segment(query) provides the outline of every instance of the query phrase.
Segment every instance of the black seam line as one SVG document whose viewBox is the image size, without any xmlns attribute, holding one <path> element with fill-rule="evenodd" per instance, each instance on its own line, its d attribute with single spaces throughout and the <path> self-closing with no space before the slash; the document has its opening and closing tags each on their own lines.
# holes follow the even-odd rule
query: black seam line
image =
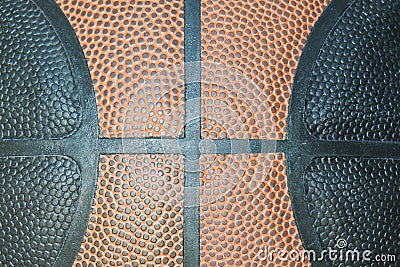
<svg viewBox="0 0 400 267">
<path fill-rule="evenodd" d="M 183 138 L 179 139 L 167 138 L 120 138 L 116 139 L 100 139 L 100 143 L 99 145 L 101 154 L 140 154 L 144 153 L 153 154 L 182 154 L 191 157 L 203 154 L 234 154 L 257 153 L 266 153 L 285 152 L 288 146 L 286 140 L 255 140 L 215 139 L 199 139 Z"/>
<path fill-rule="evenodd" d="M 196 143 L 200 142 L 201 134 L 201 121 L 199 120 L 201 115 L 201 82 L 196 82 L 192 83 L 192 81 L 201 81 L 201 68 L 200 64 L 201 56 L 201 0 L 184 0 L 184 26 L 185 80 L 185 138 L 191 138 Z M 184 201 L 185 205 L 184 210 L 183 257 L 183 267 L 200 266 L 200 209 L 199 205 L 186 205 L 192 198 L 196 199 L 200 197 L 199 192 L 189 192 L 185 189 Z M 185 185 L 192 189 L 198 187 L 200 183 L 200 173 L 188 172 L 185 167 Z M 198 151 L 185 151 L 191 155 L 195 157 Z"/>
<path fill-rule="evenodd" d="M 320 51 L 325 41 L 326 37 L 340 18 L 355 0 L 334 0 L 327 7 L 315 25 L 307 41 L 307 44 L 304 48 L 297 68 L 293 86 L 288 115 L 288 127 L 287 170 L 288 187 L 296 223 L 305 249 L 313 250 L 320 254 L 322 248 L 321 244 L 313 226 L 312 218 L 309 214 L 307 204 L 305 201 L 305 190 L 303 182 L 303 174 L 313 158 L 335 156 L 381 158 L 391 158 L 400 157 L 400 144 L 392 142 L 368 141 L 323 141 L 311 136 L 304 123 L 304 111 L 306 95 L 308 91 L 310 80 L 310 74 Z M 312 266 L 330 266 L 325 262 L 312 262 Z"/>
<path fill-rule="evenodd" d="M 315 141 L 309 141 L 302 144 L 298 146 L 300 150 L 306 153 L 315 157 L 326 156 L 350 156 L 359 157 L 382 158 L 389 158 L 400 157 L 400 143 L 391 143 L 389 142 L 381 143 L 377 141 L 325 141 L 317 140 Z"/>
<path fill-rule="evenodd" d="M 288 127 L 287 138 L 290 140 L 302 140 L 310 138 L 309 134 L 305 126 L 303 117 L 306 95 L 308 92 L 307 88 L 310 88 L 310 74 L 321 49 L 324 44 L 326 38 L 338 20 L 353 1 L 354 0 L 333 0 L 326 8 L 323 13 L 315 24 L 308 38 L 307 43 L 302 52 L 296 71 L 295 77 L 293 82 L 293 86 L 288 113 Z"/>
<path fill-rule="evenodd" d="M 400 157 L 400 143 L 388 142 L 383 143 L 375 141 L 338 141 L 304 140 L 304 142 L 292 142 L 285 140 L 257 140 L 203 139 L 204 142 L 187 138 L 177 139 L 162 139 L 158 138 L 140 139 L 125 138 L 101 139 L 96 144 L 96 140 L 80 137 L 74 138 L 72 137 L 64 140 L 4 140 L 0 141 L 0 156 L 26 156 L 49 155 L 63 155 L 76 157 L 76 151 L 82 150 L 82 147 L 90 147 L 86 150 L 91 150 L 95 153 L 106 154 L 181 154 L 189 156 L 193 156 L 203 154 L 225 154 L 266 153 L 283 153 L 300 151 L 314 157 L 325 156 L 339 156 L 344 155 L 351 156 L 379 158 L 387 158 Z M 199 144 L 199 151 L 189 150 Z"/>
<path fill-rule="evenodd" d="M 84 154 L 80 152 L 99 154 L 98 145 L 98 141 L 91 138 L 85 138 L 78 136 L 74 136 L 67 139 L 55 140 L 50 139 L 48 140 L 45 139 L 41 140 L 4 140 L 0 142 L 0 156 L 28 156 L 49 155 L 47 156 L 56 155 L 63 155 L 68 156 L 72 158 L 76 158 L 78 156 L 77 153 Z"/>
<path fill-rule="evenodd" d="M 72 266 L 84 235 L 89 217 L 92 202 L 95 192 L 98 168 L 98 137 L 99 131 L 94 92 L 90 75 L 82 49 L 71 25 L 58 5 L 53 0 L 33 0 L 33 2 L 41 11 L 48 21 L 52 26 L 62 45 L 75 86 L 80 99 L 82 110 L 82 118 L 80 124 L 72 134 L 60 138 L 62 139 L 38 140 L 5 140 L 0 143 L 0 155 L 11 156 L 11 155 L 20 156 L 57 155 L 68 156 L 78 164 L 80 172 L 81 182 L 81 186 L 77 208 L 72 220 L 65 240 L 53 266 Z"/>
<path fill-rule="evenodd" d="M 249 140 L 231 139 L 204 139 L 200 140 L 187 138 L 178 139 L 166 138 L 162 139 L 158 138 L 150 138 L 148 139 L 100 139 L 101 154 L 118 154 L 122 153 L 131 154 L 145 153 L 156 154 L 181 154 L 185 155 L 200 154 L 230 154 L 261 153 L 282 153 L 301 151 L 310 155 L 318 156 L 321 155 L 333 156 L 338 155 L 347 155 L 377 157 L 387 157 L 400 156 L 400 142 L 384 142 L 384 143 L 373 141 L 368 142 L 364 141 L 323 141 L 311 138 L 302 142 L 296 142 L 285 140 L 275 140 L 253 139 Z M 199 144 L 199 151 L 188 150 Z"/>
</svg>

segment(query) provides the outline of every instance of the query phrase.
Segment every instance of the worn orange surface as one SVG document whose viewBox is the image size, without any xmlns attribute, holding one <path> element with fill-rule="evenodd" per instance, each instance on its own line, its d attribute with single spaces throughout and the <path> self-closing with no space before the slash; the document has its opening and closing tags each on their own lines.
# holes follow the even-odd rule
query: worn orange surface
<svg viewBox="0 0 400 267">
<path fill-rule="evenodd" d="M 180 86 L 183 82 L 182 76 L 163 75 L 162 71 L 174 66 L 182 65 L 184 56 L 183 47 L 184 38 L 183 31 L 183 0 L 153 0 L 149 1 L 99 0 L 88 1 L 80 0 L 57 0 L 73 27 L 79 39 L 87 60 L 94 86 L 97 104 L 101 137 L 128 137 L 171 136 L 176 137 L 182 135 L 184 119 L 184 87 Z M 157 75 L 159 79 L 153 77 Z"/>
<path fill-rule="evenodd" d="M 183 157 L 176 155 L 110 155 L 101 157 L 99 165 L 99 180 L 86 233 L 74 266 L 172 266 L 182 266 L 183 256 Z"/>
<path fill-rule="evenodd" d="M 288 110 L 288 104 L 295 71 L 303 48 L 308 36 L 317 20 L 330 0 L 309 0 L 305 1 L 289 0 L 245 0 L 235 1 L 213 0 L 201 0 L 202 43 L 201 58 L 203 62 L 203 82 L 202 86 L 203 98 L 203 115 L 202 137 L 207 138 L 274 139 L 285 139 L 286 133 L 286 121 Z M 210 63 L 225 67 L 232 73 L 234 69 L 244 75 L 240 78 L 228 76 L 209 67 Z M 227 77 L 230 82 L 223 82 Z"/>
<path fill-rule="evenodd" d="M 201 266 L 311 266 L 307 260 L 286 255 L 279 253 L 293 253 L 290 255 L 300 255 L 304 250 L 301 243 L 294 218 L 287 188 L 285 158 L 284 153 L 273 154 L 215 155 L 203 156 L 201 161 L 204 167 L 201 180 Z"/>
</svg>

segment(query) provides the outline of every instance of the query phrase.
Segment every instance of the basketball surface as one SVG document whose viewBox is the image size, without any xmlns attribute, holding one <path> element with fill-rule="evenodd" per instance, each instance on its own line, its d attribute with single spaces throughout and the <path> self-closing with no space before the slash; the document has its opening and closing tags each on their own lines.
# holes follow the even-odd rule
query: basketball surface
<svg viewBox="0 0 400 267">
<path fill-rule="evenodd" d="M 344 0 L 264 1 L 246 0 L 232 1 L 210 0 L 91 0 L 4 0 L 0 5 L 0 265 L 5 266 L 356 266 L 399 266 L 400 255 L 400 1 Z M 337 258 L 325 252 L 336 250 Z"/>
</svg>

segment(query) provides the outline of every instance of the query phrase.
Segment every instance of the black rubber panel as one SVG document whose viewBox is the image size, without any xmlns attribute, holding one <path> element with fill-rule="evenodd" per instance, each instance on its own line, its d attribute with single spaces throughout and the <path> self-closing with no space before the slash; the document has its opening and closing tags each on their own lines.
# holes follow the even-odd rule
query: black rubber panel
<svg viewBox="0 0 400 267">
<path fill-rule="evenodd" d="M 0 157 L 0 262 L 2 266 L 50 266 L 55 263 L 67 236 L 70 224 L 77 207 L 77 201 L 79 196 L 81 183 L 79 171 L 76 163 L 67 157 L 44 156 L 36 157 Z"/>
<path fill-rule="evenodd" d="M 393 255 L 400 255 L 400 164 L 400 160 L 334 157 L 315 158 L 307 168 L 304 178 L 305 188 L 305 193 L 308 209 L 313 220 L 313 226 L 324 249 L 335 248 L 337 240 L 342 239 L 348 243 L 346 249 L 362 251 L 368 250 L 373 251 L 379 251 Z M 355 266 L 360 264 L 351 260 L 346 262 L 339 262 L 334 266 Z M 370 266 L 366 262 L 364 266 Z"/>
<path fill-rule="evenodd" d="M 41 11 L 30 1 L 18 0 L 14 1 L 3 1 L 0 7 L 0 67 L 0 99 L 0 139 L 44 139 L 66 137 L 76 131 L 80 123 L 82 111 L 77 90 L 74 84 L 72 74 L 67 62 L 67 58 L 60 40 L 49 22 Z"/>
<path fill-rule="evenodd" d="M 287 170 L 289 191 L 297 226 L 304 246 L 308 250 L 314 250 L 319 256 L 324 249 L 330 248 L 334 249 L 340 239 L 347 241 L 346 249 L 373 250 L 373 255 L 392 254 L 397 257 L 395 262 L 355 262 L 331 261 L 327 258 L 313 261 L 313 266 L 397 266 L 400 259 L 400 227 L 400 193 L 399 189 L 400 173 L 400 119 L 400 1 L 346 0 L 333 0 L 315 25 L 304 48 L 297 70 L 293 87 L 289 111 L 288 132 L 288 139 L 283 149 L 287 151 Z"/>
<path fill-rule="evenodd" d="M 364 0 L 354 2 L 337 22 L 325 40 L 312 70 L 310 87 L 306 100 L 304 119 L 310 134 L 320 139 L 327 140 L 356 140 L 379 141 L 400 141 L 400 7 L 400 1 L 368 1 Z"/>
<path fill-rule="evenodd" d="M 96 105 L 90 76 L 83 53 L 73 30 L 67 19 L 53 0 L 6 0 L 0 2 L 0 206 L 0 266 L 71 266 L 75 258 L 85 232 L 95 188 L 97 174 L 99 153 Z"/>
</svg>

